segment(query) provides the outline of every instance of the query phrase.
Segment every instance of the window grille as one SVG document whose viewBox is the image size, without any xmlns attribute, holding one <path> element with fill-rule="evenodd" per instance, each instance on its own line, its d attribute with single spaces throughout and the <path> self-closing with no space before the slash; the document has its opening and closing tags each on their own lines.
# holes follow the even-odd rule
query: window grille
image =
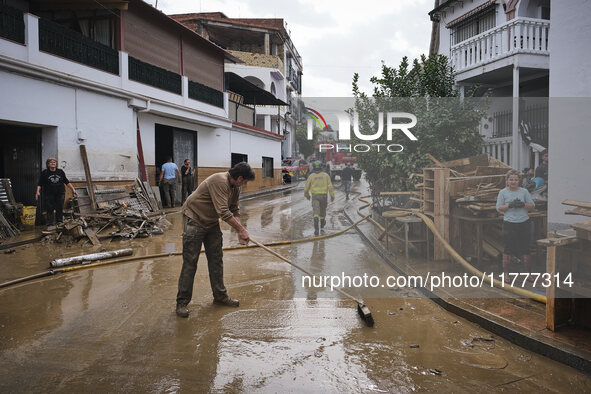
<svg viewBox="0 0 591 394">
<path fill-rule="evenodd" d="M 494 7 L 490 7 L 485 9 L 484 9 L 467 18 L 462 20 L 450 27 L 452 30 L 452 46 L 493 28 L 496 26 L 496 12 Z"/>
</svg>

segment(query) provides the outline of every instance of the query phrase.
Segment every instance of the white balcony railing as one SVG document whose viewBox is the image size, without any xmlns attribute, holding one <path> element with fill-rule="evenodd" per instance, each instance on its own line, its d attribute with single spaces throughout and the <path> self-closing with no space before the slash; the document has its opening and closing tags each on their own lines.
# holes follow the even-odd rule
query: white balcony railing
<svg viewBox="0 0 591 394">
<path fill-rule="evenodd" d="M 510 154 L 512 142 L 512 137 L 504 137 L 500 138 L 488 138 L 483 141 L 482 152 L 488 154 L 492 157 L 505 163 L 506 164 L 510 165 L 514 164 L 510 162 Z"/>
<path fill-rule="evenodd" d="M 530 54 L 549 55 L 548 46 L 548 37 L 550 25 L 548 20 L 526 18 L 520 17 L 471 38 L 451 47 L 451 62 L 456 72 L 461 72 L 471 68 L 489 63 L 497 59 L 519 53 Z"/>
</svg>

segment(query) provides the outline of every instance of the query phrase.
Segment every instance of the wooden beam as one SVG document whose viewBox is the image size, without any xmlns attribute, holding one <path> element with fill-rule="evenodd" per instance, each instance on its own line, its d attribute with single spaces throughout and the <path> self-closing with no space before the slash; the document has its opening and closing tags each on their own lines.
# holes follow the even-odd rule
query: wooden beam
<svg viewBox="0 0 591 394">
<path fill-rule="evenodd" d="M 97 207 L 97 204 L 94 192 L 94 187 L 92 181 L 91 174 L 85 144 L 80 145 L 80 150 L 84 168 L 87 185 L 89 195 L 91 203 L 91 207 L 94 211 Z"/>
<path fill-rule="evenodd" d="M 564 205 L 567 205 L 585 208 L 590 208 L 591 210 L 591 202 L 587 202 L 574 200 L 565 200 L 561 203 Z"/>
<path fill-rule="evenodd" d="M 591 240 L 591 219 L 589 219 L 582 222 L 576 223 L 571 225 L 571 227 L 575 229 L 577 238 L 581 239 L 590 240 Z"/>
<path fill-rule="evenodd" d="M 570 215 L 578 215 L 591 217 L 591 208 L 576 207 L 575 209 L 571 210 L 565 211 L 565 214 Z"/>
<path fill-rule="evenodd" d="M 433 184 L 434 192 L 433 213 L 435 226 L 439 232 L 448 243 L 450 238 L 449 214 L 450 210 L 449 195 L 449 186 L 450 168 L 437 168 L 433 170 L 434 186 Z M 443 244 L 437 240 L 435 240 L 434 249 L 434 260 L 444 260 L 448 258 L 448 254 Z"/>
</svg>

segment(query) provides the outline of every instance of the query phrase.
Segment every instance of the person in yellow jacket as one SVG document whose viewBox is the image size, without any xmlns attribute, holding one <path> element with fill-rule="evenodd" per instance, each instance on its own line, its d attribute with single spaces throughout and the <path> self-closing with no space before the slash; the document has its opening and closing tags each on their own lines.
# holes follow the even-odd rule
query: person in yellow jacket
<svg viewBox="0 0 591 394">
<path fill-rule="evenodd" d="M 304 194 L 307 199 L 310 200 L 310 192 L 311 194 L 313 211 L 315 235 L 319 235 L 319 227 L 324 228 L 326 221 L 327 193 L 330 193 L 331 197 L 331 201 L 334 201 L 334 192 L 330 177 L 326 172 L 322 171 L 321 165 L 320 161 L 313 164 L 313 173 L 308 178 L 305 185 Z"/>
</svg>

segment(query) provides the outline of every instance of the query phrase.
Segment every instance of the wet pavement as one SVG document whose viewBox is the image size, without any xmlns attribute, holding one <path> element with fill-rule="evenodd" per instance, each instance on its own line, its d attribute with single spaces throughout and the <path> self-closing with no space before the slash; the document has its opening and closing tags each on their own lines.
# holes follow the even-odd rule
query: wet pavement
<svg viewBox="0 0 591 394">
<path fill-rule="evenodd" d="M 325 289 L 302 288 L 302 276 L 286 263 L 258 248 L 225 252 L 225 281 L 230 295 L 241 300 L 240 308 L 213 306 L 204 255 L 200 260 L 188 319 L 177 318 L 174 312 L 177 282 L 181 264 L 181 256 L 144 260 L 76 271 L 0 289 L 0 392 L 425 392 L 542 391 L 575 393 L 591 391 L 591 379 L 578 371 L 521 348 L 445 310 L 421 296 L 416 289 L 350 289 L 353 294 L 363 296 L 375 319 L 375 328 L 367 328 L 358 317 L 355 303 Z M 317 275 L 397 275 L 352 229 L 339 237 L 273 248 Z M 313 235 L 310 203 L 303 198 L 301 188 L 242 202 L 242 218 L 252 237 L 263 242 L 305 238 Z M 46 270 L 52 259 L 96 251 L 91 246 L 31 244 L 15 248 L 15 253 L 1 256 L 0 283 Z M 132 247 L 138 256 L 181 251 L 181 214 L 172 212 L 167 218 L 174 224 L 164 235 L 104 245 L 107 250 Z M 344 195 L 339 189 L 335 203 L 329 204 L 327 234 L 350 225 L 342 213 Z M 225 246 L 237 245 L 236 235 L 223 225 Z"/>
</svg>

